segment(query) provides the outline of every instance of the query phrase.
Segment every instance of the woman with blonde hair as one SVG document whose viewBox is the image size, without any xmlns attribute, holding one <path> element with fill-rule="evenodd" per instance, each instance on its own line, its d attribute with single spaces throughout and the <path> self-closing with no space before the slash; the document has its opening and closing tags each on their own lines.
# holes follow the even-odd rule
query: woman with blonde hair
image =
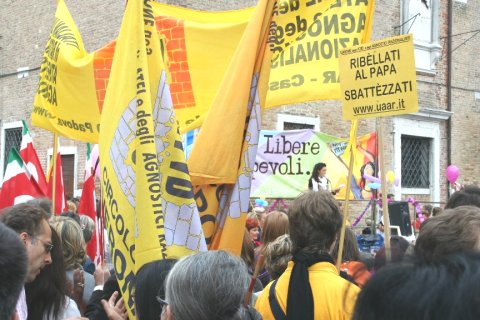
<svg viewBox="0 0 480 320">
<path fill-rule="evenodd" d="M 264 225 L 262 231 L 262 237 L 263 247 L 267 245 L 268 243 L 273 242 L 277 238 L 282 235 L 289 233 L 289 223 L 288 216 L 284 212 L 278 211 L 273 211 L 266 215 Z"/>
<path fill-rule="evenodd" d="M 95 282 L 92 274 L 81 271 L 81 278 L 84 278 L 84 282 L 78 281 L 74 283 L 74 270 L 82 268 L 86 258 L 86 246 L 82 230 L 79 224 L 71 218 L 55 216 L 50 221 L 51 225 L 59 235 L 61 239 L 66 272 L 68 280 L 73 284 L 73 288 L 79 287 L 83 289 L 83 297 L 73 297 L 81 309 L 85 306 L 88 302 L 95 286 Z M 80 290 L 75 290 L 75 292 L 82 291 Z"/>
<path fill-rule="evenodd" d="M 288 263 L 292 257 L 292 243 L 288 234 L 284 234 L 268 244 L 265 248 L 265 267 L 269 274 L 271 280 L 275 280 L 279 278 L 283 273 L 287 267 Z"/>
<path fill-rule="evenodd" d="M 288 216 L 284 212 L 276 211 L 271 211 L 267 216 L 265 220 L 264 227 L 262 233 L 262 245 L 256 248 L 256 256 L 261 255 L 259 254 L 265 255 L 265 249 L 268 244 L 274 241 L 280 236 L 284 235 L 289 233 L 289 221 Z M 263 269 L 258 277 L 261 281 L 264 286 L 267 285 L 270 280 L 270 277 L 267 271 Z"/>
</svg>

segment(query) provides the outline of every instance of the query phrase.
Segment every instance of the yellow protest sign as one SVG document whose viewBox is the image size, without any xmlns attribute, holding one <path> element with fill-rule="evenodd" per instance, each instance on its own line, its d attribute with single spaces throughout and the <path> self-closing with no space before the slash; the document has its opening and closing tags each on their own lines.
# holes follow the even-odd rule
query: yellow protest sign
<svg viewBox="0 0 480 320">
<path fill-rule="evenodd" d="M 306 101 L 328 99 L 340 99 L 340 90 L 338 62 L 339 50 L 369 41 L 371 32 L 375 4 L 375 0 L 309 0 L 305 1 L 293 0 L 280 0 L 274 9 L 275 24 L 271 27 L 267 43 L 273 52 L 266 104 L 267 108 Z"/>
<path fill-rule="evenodd" d="M 341 50 L 339 59 L 340 65 L 342 96 L 342 103 L 343 119 L 348 120 L 388 116 L 418 112 L 418 104 L 416 78 L 416 73 L 412 35 L 409 34 L 386 39 Z"/>
</svg>

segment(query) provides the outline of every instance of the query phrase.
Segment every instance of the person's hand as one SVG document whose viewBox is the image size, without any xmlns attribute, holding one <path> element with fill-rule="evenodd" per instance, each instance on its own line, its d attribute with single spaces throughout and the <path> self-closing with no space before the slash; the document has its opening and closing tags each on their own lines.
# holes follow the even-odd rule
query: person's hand
<svg viewBox="0 0 480 320">
<path fill-rule="evenodd" d="M 84 288 L 84 276 L 83 272 L 85 271 L 79 269 L 75 269 L 73 273 L 73 290 L 72 294 L 75 301 L 79 300 L 80 302 L 83 298 Z"/>
<path fill-rule="evenodd" d="M 104 260 L 101 264 L 97 265 L 94 274 L 95 284 L 96 286 L 100 285 L 104 285 L 104 284 L 110 276 L 110 271 L 109 273 L 108 267 L 105 261 Z"/>
<path fill-rule="evenodd" d="M 108 302 L 104 299 L 100 300 L 106 313 L 109 319 L 110 320 L 128 320 L 128 315 L 122 298 L 120 298 L 115 304 L 115 301 L 119 295 L 117 291 L 115 291 L 110 298 Z"/>
</svg>

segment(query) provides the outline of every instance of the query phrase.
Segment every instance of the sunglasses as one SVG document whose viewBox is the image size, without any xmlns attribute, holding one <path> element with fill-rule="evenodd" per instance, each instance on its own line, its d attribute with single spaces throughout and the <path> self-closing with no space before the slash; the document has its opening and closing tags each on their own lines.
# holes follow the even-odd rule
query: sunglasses
<svg viewBox="0 0 480 320">
<path fill-rule="evenodd" d="M 35 239 L 40 241 L 44 246 L 45 251 L 47 254 L 52 252 L 51 251 L 53 250 L 54 246 L 53 244 L 46 242 L 38 238 L 35 238 Z"/>
</svg>

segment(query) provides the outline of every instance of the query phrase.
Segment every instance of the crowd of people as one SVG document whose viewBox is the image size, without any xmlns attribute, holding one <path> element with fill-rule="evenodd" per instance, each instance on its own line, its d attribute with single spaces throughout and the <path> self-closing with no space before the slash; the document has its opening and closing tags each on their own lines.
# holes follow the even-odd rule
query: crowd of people
<svg viewBox="0 0 480 320">
<path fill-rule="evenodd" d="M 373 259 L 359 250 L 354 231 L 347 227 L 340 270 L 334 265 L 339 254 L 339 235 L 343 223 L 339 205 L 329 190 L 308 191 L 294 200 L 287 211 L 266 212 L 265 208 L 254 208 L 248 216 L 245 229 L 237 235 L 244 239 L 240 258 L 226 251 L 207 251 L 181 258 L 153 261 L 145 265 L 136 273 L 133 311 L 137 319 L 339 319 L 480 319 L 480 187 L 468 186 L 452 195 L 443 211 L 422 222 L 415 245 L 398 236 L 392 236 L 390 254 L 383 247 Z M 92 319 L 129 319 L 116 276 L 107 262 L 100 263 L 92 269 L 92 261 L 87 261 L 86 246 L 92 235 L 93 224 L 86 218 L 77 214 L 72 206 L 71 212 L 51 217 L 48 200 L 37 200 L 10 207 L 0 212 L 0 319 Z"/>
</svg>

